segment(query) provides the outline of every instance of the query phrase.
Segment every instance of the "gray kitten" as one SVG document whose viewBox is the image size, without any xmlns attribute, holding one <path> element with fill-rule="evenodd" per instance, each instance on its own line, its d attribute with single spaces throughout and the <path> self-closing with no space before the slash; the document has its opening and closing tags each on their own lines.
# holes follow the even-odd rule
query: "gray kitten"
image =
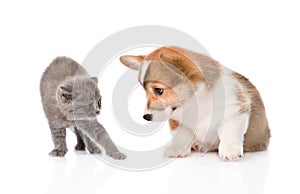
<svg viewBox="0 0 300 194">
<path fill-rule="evenodd" d="M 49 153 L 51 156 L 62 157 L 66 154 L 67 150 L 66 141 L 66 128 L 73 128 L 77 138 L 77 144 L 75 147 L 76 150 L 85 150 L 85 145 L 90 153 L 100 154 L 101 152 L 99 145 L 103 147 L 106 151 L 106 154 L 115 159 L 124 159 L 127 157 L 123 153 L 119 152 L 117 148 L 112 141 L 104 128 L 97 120 L 96 116 L 100 114 L 101 104 L 101 98 L 97 83 L 98 82 L 97 78 L 90 77 L 83 67 L 73 60 L 66 57 L 59 57 L 54 60 L 45 71 L 41 79 L 40 85 L 40 89 L 43 107 L 49 124 L 54 145 L 54 149 Z"/>
</svg>

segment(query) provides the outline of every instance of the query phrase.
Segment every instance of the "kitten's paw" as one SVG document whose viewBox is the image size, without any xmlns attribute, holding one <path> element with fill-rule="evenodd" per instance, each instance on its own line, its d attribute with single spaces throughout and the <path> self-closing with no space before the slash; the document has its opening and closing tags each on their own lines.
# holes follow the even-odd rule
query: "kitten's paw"
<svg viewBox="0 0 300 194">
<path fill-rule="evenodd" d="M 89 147 L 87 148 L 90 153 L 93 154 L 101 154 L 101 149 L 97 147 Z"/>
<path fill-rule="evenodd" d="M 85 151 L 85 144 L 81 143 L 77 143 L 76 147 L 75 145 L 75 150 L 80 151 Z"/>
<path fill-rule="evenodd" d="M 67 150 L 63 150 L 53 149 L 49 154 L 50 156 L 55 157 L 64 157 L 65 153 L 66 155 Z"/>
<path fill-rule="evenodd" d="M 173 146 L 171 146 L 165 151 L 164 156 L 168 157 L 179 158 L 185 157 L 191 154 L 191 148 L 185 148 Z"/>
<path fill-rule="evenodd" d="M 127 156 L 124 154 L 120 152 L 116 151 L 114 152 L 107 153 L 107 155 L 115 159 L 120 160 L 124 160 Z"/>
<path fill-rule="evenodd" d="M 241 158 L 243 154 L 243 146 L 231 144 L 222 143 L 222 141 L 219 145 L 219 151 L 218 149 L 219 156 L 222 160 L 233 161 L 237 160 Z"/>
</svg>

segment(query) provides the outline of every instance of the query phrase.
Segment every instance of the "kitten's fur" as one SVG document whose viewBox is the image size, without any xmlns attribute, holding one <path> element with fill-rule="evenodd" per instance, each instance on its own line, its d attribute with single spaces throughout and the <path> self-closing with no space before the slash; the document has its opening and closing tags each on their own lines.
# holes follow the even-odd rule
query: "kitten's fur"
<svg viewBox="0 0 300 194">
<path fill-rule="evenodd" d="M 43 107 L 49 124 L 54 145 L 54 149 L 49 154 L 52 156 L 57 156 L 62 157 L 67 153 L 66 136 L 66 128 L 74 128 L 74 131 L 77 137 L 77 144 L 75 147 L 76 150 L 85 150 L 85 145 L 90 153 L 100 154 L 101 152 L 99 145 L 103 147 L 106 151 L 106 154 L 115 159 L 125 159 L 126 157 L 123 153 L 119 152 L 102 125 L 97 120 L 96 116 L 100 113 L 101 103 L 101 98 L 99 90 L 97 86 L 97 78 L 90 77 L 83 67 L 73 60 L 66 57 L 59 57 L 54 60 L 45 71 L 41 79 L 40 85 L 40 89 Z"/>
</svg>

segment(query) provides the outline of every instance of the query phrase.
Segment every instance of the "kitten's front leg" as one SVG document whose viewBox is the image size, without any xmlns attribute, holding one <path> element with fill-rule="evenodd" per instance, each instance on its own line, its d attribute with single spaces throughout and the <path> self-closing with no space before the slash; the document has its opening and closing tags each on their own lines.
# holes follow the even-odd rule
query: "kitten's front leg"
<svg viewBox="0 0 300 194">
<path fill-rule="evenodd" d="M 75 135 L 76 133 L 78 143 L 77 144 L 75 148 L 77 150 L 78 146 L 82 146 L 83 144 L 83 150 L 85 150 L 85 144 L 88 150 L 91 154 L 101 154 L 101 150 L 98 145 L 91 140 L 89 138 L 87 135 L 83 134 L 84 133 L 80 131 L 75 127 L 74 126 Z"/>
<path fill-rule="evenodd" d="M 103 126 L 99 123 L 97 121 L 96 135 L 96 139 L 95 137 L 96 142 L 102 146 L 105 150 L 107 155 L 115 159 L 125 159 L 126 157 L 126 155 L 120 152 L 112 141 L 110 137 Z"/>
<path fill-rule="evenodd" d="M 97 144 L 101 146 L 105 149 L 107 155 L 115 159 L 125 159 L 126 157 L 126 155 L 120 152 L 112 141 L 105 129 L 97 120 L 94 120 L 90 121 L 77 121 L 76 124 L 78 128 L 78 130 L 82 131 L 85 135 L 87 135 L 89 139 L 93 141 Z"/>
<path fill-rule="evenodd" d="M 51 128 L 52 139 L 54 144 L 54 149 L 48 154 L 51 156 L 58 157 L 62 157 L 66 154 L 67 150 L 66 141 L 66 128 Z"/>
<path fill-rule="evenodd" d="M 183 125 L 178 123 L 177 127 L 176 128 L 172 127 L 172 122 L 178 122 L 176 121 L 170 121 L 170 125 L 171 131 L 173 137 L 171 146 L 167 148 L 167 149 L 164 154 L 165 156 L 170 157 L 174 157 L 179 158 L 189 156 L 187 155 L 191 154 L 191 147 L 194 139 L 194 135 L 192 131 L 190 129 Z"/>
<path fill-rule="evenodd" d="M 88 151 L 92 154 L 101 154 L 101 150 L 97 144 L 95 143 L 90 139 L 89 140 L 89 136 L 88 138 L 86 135 L 85 140 L 87 147 Z"/>
<path fill-rule="evenodd" d="M 81 151 L 85 151 L 85 144 L 83 140 L 83 139 L 79 133 L 79 132 L 75 126 L 74 128 L 74 132 L 77 138 L 77 143 L 75 147 L 75 150 Z"/>
</svg>

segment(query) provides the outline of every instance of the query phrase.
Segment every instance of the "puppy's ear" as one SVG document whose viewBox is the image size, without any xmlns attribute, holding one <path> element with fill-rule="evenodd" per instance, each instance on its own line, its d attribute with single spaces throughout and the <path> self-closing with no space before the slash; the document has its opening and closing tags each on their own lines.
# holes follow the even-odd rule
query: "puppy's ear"
<svg viewBox="0 0 300 194">
<path fill-rule="evenodd" d="M 201 69 L 196 66 L 189 58 L 179 51 L 176 50 L 171 48 L 166 48 L 160 52 L 160 59 L 163 63 L 164 62 L 171 64 L 183 73 L 184 73 L 187 78 L 191 81 L 194 82 L 198 82 L 205 81 L 205 80 L 201 72 Z"/>
<path fill-rule="evenodd" d="M 140 66 L 143 62 L 145 58 L 146 57 L 142 55 L 138 56 L 134 56 L 126 55 L 120 57 L 120 61 L 126 66 L 134 70 L 140 70 Z"/>
<path fill-rule="evenodd" d="M 70 85 L 61 85 L 60 87 L 59 85 L 58 92 L 58 96 L 59 100 L 60 100 L 64 103 L 68 103 L 72 101 L 73 97 L 72 91 L 73 87 Z"/>
<path fill-rule="evenodd" d="M 183 55 L 176 51 L 171 49 L 165 49 L 161 51 L 160 56 L 160 60 L 163 62 L 169 63 L 174 65 L 177 66 L 184 65 L 181 63 L 188 63 L 188 65 L 191 65 L 189 60 Z"/>
</svg>

